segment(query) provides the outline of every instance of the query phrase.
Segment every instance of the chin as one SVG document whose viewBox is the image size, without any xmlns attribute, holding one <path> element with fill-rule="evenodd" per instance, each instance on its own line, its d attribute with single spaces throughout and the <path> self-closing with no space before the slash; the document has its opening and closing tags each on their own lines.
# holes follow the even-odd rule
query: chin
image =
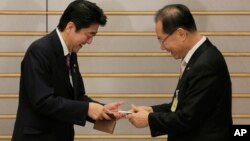
<svg viewBox="0 0 250 141">
<path fill-rule="evenodd" d="M 174 56 L 173 55 L 174 59 L 179 60 L 177 59 L 182 59 L 178 56 Z"/>
<path fill-rule="evenodd" d="M 79 53 L 80 48 L 76 49 L 72 51 L 77 53 L 78 51 Z"/>
</svg>

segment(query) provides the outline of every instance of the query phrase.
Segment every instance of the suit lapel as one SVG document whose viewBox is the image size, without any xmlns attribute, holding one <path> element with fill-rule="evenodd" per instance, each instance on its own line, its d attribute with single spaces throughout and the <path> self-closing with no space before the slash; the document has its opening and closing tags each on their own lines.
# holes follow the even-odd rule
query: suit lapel
<svg viewBox="0 0 250 141">
<path fill-rule="evenodd" d="M 181 87 L 182 83 L 186 81 L 187 80 L 185 80 L 188 73 L 192 68 L 196 61 L 203 52 L 211 46 L 213 45 L 211 43 L 207 38 L 206 41 L 195 51 L 187 65 L 183 73 L 181 79 L 180 77 L 177 87 L 178 90 Z"/>
<path fill-rule="evenodd" d="M 77 55 L 74 51 L 72 54 L 71 52 L 71 72 L 73 83 L 74 95 L 74 99 L 77 99 L 85 94 L 85 90 L 84 85 L 81 74 L 79 70 L 79 68 L 77 59 Z"/>
<path fill-rule="evenodd" d="M 74 99 L 77 99 L 77 95 L 79 94 L 77 94 L 79 85 L 77 80 L 78 76 L 77 76 L 79 72 L 79 70 L 77 60 L 77 56 L 75 52 L 73 52 L 71 53 L 70 66 L 71 74 L 73 83 L 74 95 Z"/>
<path fill-rule="evenodd" d="M 62 80 L 59 82 L 63 84 L 67 87 L 68 91 L 72 91 L 72 88 L 69 77 L 69 72 L 67 67 L 65 58 L 62 45 L 61 44 L 60 40 L 55 30 L 50 33 L 52 46 L 54 51 L 55 59 L 56 63 L 55 61 L 54 65 L 57 65 L 57 72 L 56 72 L 58 76 L 60 76 L 59 78 Z"/>
</svg>

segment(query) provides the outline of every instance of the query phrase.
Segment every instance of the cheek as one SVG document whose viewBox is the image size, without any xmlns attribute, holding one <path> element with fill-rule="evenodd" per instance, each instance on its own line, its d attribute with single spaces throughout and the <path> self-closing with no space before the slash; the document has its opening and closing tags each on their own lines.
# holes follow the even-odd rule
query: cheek
<svg viewBox="0 0 250 141">
<path fill-rule="evenodd" d="M 85 38 L 77 37 L 79 38 L 75 38 L 75 43 L 76 45 L 81 44 L 86 41 L 83 39 Z"/>
<path fill-rule="evenodd" d="M 181 46 L 176 42 L 173 42 L 171 48 L 176 51 L 179 52 L 181 50 Z"/>
<path fill-rule="evenodd" d="M 78 43 L 80 42 L 80 43 L 86 40 L 86 36 L 85 36 L 82 34 L 78 34 L 76 35 L 74 40 Z"/>
<path fill-rule="evenodd" d="M 170 43 L 166 43 L 164 47 L 165 49 L 170 50 L 174 50 L 174 45 Z"/>
</svg>

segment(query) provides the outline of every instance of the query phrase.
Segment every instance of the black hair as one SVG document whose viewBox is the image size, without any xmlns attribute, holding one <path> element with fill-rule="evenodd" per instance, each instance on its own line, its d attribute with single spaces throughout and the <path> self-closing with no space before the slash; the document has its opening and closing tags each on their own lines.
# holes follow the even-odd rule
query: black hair
<svg viewBox="0 0 250 141">
<path fill-rule="evenodd" d="M 100 24 L 101 26 L 105 26 L 107 21 L 107 18 L 102 9 L 100 8 L 94 3 L 84 0 L 76 0 L 72 2 L 71 2 L 65 10 L 63 14 L 60 19 L 60 21 L 58 25 L 58 29 L 63 32 L 65 28 L 68 23 L 69 22 L 73 22 L 76 26 L 76 31 L 78 31 L 82 28 L 88 28 L 90 25 L 95 24 Z"/>
<path fill-rule="evenodd" d="M 185 5 L 179 4 L 172 4 L 164 7 L 157 12 L 155 16 L 155 21 L 156 23 L 159 19 L 160 20 L 162 21 L 163 29 L 164 32 L 170 35 L 176 30 L 179 28 L 182 28 L 190 32 L 193 32 L 197 30 L 195 22 L 193 17 L 190 11 Z"/>
</svg>

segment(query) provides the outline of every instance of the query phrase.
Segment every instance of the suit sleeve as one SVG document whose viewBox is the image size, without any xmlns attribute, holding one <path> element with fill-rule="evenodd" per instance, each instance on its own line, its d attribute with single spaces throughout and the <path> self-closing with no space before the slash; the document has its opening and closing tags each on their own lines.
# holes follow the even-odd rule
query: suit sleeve
<svg viewBox="0 0 250 141">
<path fill-rule="evenodd" d="M 149 114 L 149 125 L 152 136 L 157 136 L 167 134 L 180 134 L 184 132 L 187 132 L 195 128 L 204 121 L 204 119 L 212 110 L 213 105 L 211 105 L 211 101 L 216 101 L 216 91 L 219 87 L 218 81 L 218 77 L 215 72 L 213 68 L 207 64 L 200 64 L 199 66 L 193 67 L 186 81 L 186 90 L 184 91 L 185 95 L 185 99 L 182 99 L 182 101 L 179 101 L 176 112 L 155 112 Z M 180 92 L 181 94 L 181 89 Z"/>
<path fill-rule="evenodd" d="M 170 108 L 172 104 L 173 103 L 166 103 L 168 104 L 164 104 L 151 106 L 154 112 L 171 112 L 170 109 Z"/>
<path fill-rule="evenodd" d="M 85 125 L 88 111 L 88 106 L 89 106 L 87 102 L 77 101 L 70 100 L 60 96 L 55 96 L 54 93 L 55 91 L 52 80 L 51 68 L 49 59 L 51 59 L 48 54 L 48 52 L 41 47 L 36 45 L 35 48 L 30 47 L 25 56 L 24 60 L 22 64 L 22 76 L 24 80 L 23 85 L 27 91 L 27 93 L 31 107 L 37 114 L 40 114 L 49 118 L 57 120 L 64 122 L 81 125 Z"/>
</svg>

